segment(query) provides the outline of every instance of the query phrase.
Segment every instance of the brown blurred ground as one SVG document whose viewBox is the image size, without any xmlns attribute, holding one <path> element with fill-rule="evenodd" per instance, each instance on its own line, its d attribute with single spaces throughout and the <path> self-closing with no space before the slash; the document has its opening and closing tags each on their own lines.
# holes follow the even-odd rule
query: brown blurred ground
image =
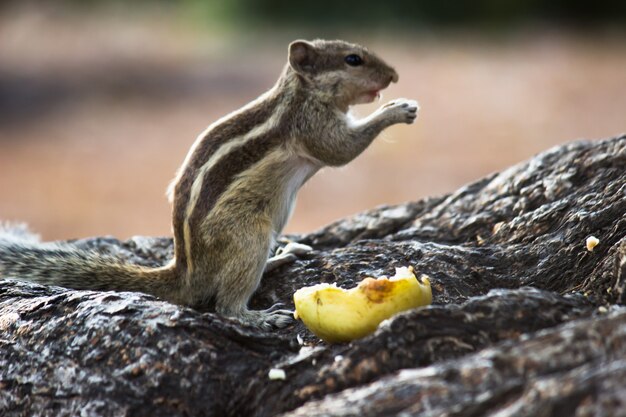
<svg viewBox="0 0 626 417">
<path fill-rule="evenodd" d="M 0 17 L 0 219 L 25 220 L 47 240 L 97 235 L 169 235 L 169 208 L 163 192 L 197 134 L 215 119 L 253 99 L 272 85 L 285 61 L 286 43 L 297 35 L 231 37 L 185 27 L 160 15 L 138 19 L 56 15 L 28 10 Z M 344 35 L 350 40 L 366 44 L 396 66 L 401 81 L 384 92 L 383 101 L 402 96 L 419 100 L 422 109 L 415 125 L 390 128 L 365 154 L 345 168 L 320 172 L 302 191 L 288 231 L 310 231 L 337 218 L 381 204 L 394 203 L 445 193 L 495 170 L 499 170 L 554 145 L 579 138 L 602 138 L 626 131 L 626 38 L 621 34 L 581 34 L 527 30 L 514 35 L 416 34 L 374 36 Z M 356 108 L 361 115 L 370 112 L 375 106 Z"/>
</svg>

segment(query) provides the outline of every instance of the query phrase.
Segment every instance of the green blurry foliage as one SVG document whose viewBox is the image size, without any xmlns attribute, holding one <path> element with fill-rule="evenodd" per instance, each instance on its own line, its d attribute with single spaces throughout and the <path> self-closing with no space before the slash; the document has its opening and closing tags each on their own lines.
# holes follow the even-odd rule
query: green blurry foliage
<svg viewBox="0 0 626 417">
<path fill-rule="evenodd" d="M 586 25 L 594 25 L 609 22 L 626 22 L 626 0 L 466 0 L 311 0 L 307 1 L 285 0 L 172 0 L 165 2 L 171 5 L 193 9 L 206 15 L 241 23 L 246 22 L 254 24 L 275 24 L 288 26 L 307 25 L 325 25 L 330 26 L 345 25 L 351 27 L 365 25 L 398 24 L 409 27 L 414 25 L 463 26 L 500 25 L 530 21 L 547 21 L 565 24 Z"/>
<path fill-rule="evenodd" d="M 304 23 L 348 24 L 355 25 L 383 22 L 404 24 L 473 25 L 509 23 L 527 20 L 547 20 L 568 23 L 592 24 L 607 21 L 624 19 L 626 15 L 626 0 L 477 0 L 470 1 L 448 0 L 314 0 L 308 1 L 278 0 L 234 0 L 226 3 L 230 9 L 231 16 L 237 16 L 253 21 L 283 23 L 281 22 Z M 220 3 L 215 1 L 188 0 L 197 3 Z"/>
<path fill-rule="evenodd" d="M 609 23 L 626 23 L 626 0 L 424 0 L 205 0 L 46 0 L 47 6 L 51 3 L 79 9 L 98 7 L 113 7 L 134 10 L 150 8 L 164 8 L 177 13 L 208 22 L 224 24 L 274 25 L 287 26 L 310 25 L 337 26 L 353 28 L 365 25 L 400 25 L 408 28 L 418 26 L 500 26 L 537 21 L 580 26 L 593 26 Z M 0 5 L 19 4 L 20 0 L 0 0 Z"/>
</svg>

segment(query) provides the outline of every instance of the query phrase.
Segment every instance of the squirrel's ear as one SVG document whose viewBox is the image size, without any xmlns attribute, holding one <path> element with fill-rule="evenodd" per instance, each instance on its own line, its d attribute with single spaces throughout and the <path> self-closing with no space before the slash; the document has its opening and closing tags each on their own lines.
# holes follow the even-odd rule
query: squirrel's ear
<svg viewBox="0 0 626 417">
<path fill-rule="evenodd" d="M 302 40 L 296 40 L 289 45 L 289 61 L 290 65 L 296 72 L 303 73 L 310 73 L 314 68 L 315 58 L 316 54 L 314 46 L 309 42 Z"/>
</svg>

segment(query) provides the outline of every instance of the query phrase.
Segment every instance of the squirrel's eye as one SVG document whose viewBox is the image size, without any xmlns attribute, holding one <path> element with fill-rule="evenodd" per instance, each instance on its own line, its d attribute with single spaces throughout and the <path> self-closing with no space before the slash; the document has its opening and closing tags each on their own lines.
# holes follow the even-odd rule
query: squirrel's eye
<svg viewBox="0 0 626 417">
<path fill-rule="evenodd" d="M 350 54 L 345 57 L 345 61 L 348 65 L 353 66 L 358 66 L 363 64 L 363 62 L 362 58 L 358 55 L 354 54 Z"/>
</svg>

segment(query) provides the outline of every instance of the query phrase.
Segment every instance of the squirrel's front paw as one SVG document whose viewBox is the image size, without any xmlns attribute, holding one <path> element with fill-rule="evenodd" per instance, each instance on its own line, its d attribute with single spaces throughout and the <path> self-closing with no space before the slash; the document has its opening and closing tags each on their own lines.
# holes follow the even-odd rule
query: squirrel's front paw
<svg viewBox="0 0 626 417">
<path fill-rule="evenodd" d="M 269 258 L 265 267 L 265 272 L 268 272 L 285 264 L 293 263 L 301 255 L 307 254 L 313 251 L 313 248 L 307 245 L 294 242 L 289 242 L 283 247 L 278 249 L 273 257 Z"/>
<path fill-rule="evenodd" d="M 396 123 L 403 123 L 412 124 L 416 118 L 419 107 L 418 103 L 414 100 L 402 99 L 396 99 L 386 104 L 382 107 L 383 111 Z"/>
</svg>

